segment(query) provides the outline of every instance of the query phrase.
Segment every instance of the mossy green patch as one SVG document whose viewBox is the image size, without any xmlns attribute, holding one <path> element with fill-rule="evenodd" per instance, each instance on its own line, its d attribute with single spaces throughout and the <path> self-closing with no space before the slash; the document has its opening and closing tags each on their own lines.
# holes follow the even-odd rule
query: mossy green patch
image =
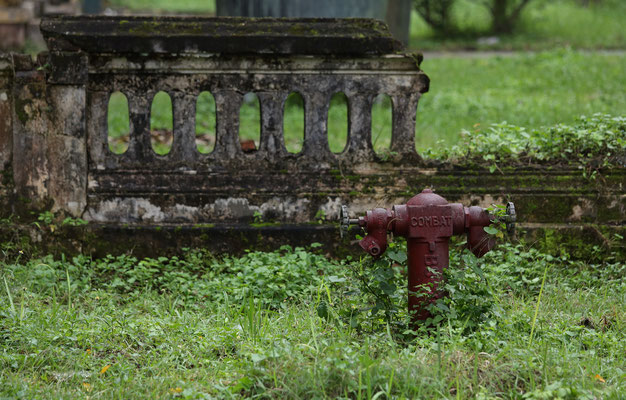
<svg viewBox="0 0 626 400">
<path fill-rule="evenodd" d="M 199 223 L 201 224 L 196 224 L 192 227 L 196 229 L 211 228 L 215 227 L 215 224 L 213 223 Z"/>
<path fill-rule="evenodd" d="M 282 224 L 278 222 L 253 222 L 249 224 L 251 227 L 258 228 L 266 227 L 279 226 Z"/>
</svg>

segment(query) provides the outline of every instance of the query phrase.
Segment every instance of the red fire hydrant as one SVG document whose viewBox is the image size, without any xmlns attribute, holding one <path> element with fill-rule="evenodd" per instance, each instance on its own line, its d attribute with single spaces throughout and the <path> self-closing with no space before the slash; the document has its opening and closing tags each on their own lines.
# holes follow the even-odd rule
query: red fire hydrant
<svg viewBox="0 0 626 400">
<path fill-rule="evenodd" d="M 367 212 L 365 217 L 350 220 L 346 206 L 342 206 L 341 215 L 341 230 L 342 236 L 352 224 L 362 226 L 368 233 L 358 244 L 373 257 L 378 257 L 384 253 L 387 247 L 387 232 L 406 237 L 407 243 L 409 296 L 408 301 L 409 312 L 414 321 L 425 320 L 429 315 L 426 307 L 442 295 L 437 289 L 442 278 L 443 269 L 449 266 L 449 240 L 451 236 L 467 233 L 467 246 L 476 256 L 481 257 L 495 246 L 495 240 L 483 229 L 497 221 L 496 217 L 483 208 L 476 206 L 466 207 L 458 203 L 450 203 L 429 189 L 424 189 L 421 193 L 410 199 L 406 205 L 395 205 L 391 209 L 377 208 Z M 510 202 L 506 208 L 506 215 L 500 219 L 506 223 L 507 231 L 512 234 L 516 217 L 514 204 Z"/>
</svg>

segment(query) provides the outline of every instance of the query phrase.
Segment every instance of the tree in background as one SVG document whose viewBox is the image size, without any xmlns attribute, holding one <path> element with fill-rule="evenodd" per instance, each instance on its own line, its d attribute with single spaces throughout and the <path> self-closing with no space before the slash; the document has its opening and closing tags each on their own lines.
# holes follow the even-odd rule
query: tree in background
<svg viewBox="0 0 626 400">
<path fill-rule="evenodd" d="M 455 0 L 414 0 L 413 3 L 415 9 L 430 27 L 438 33 L 445 34 L 453 32 L 453 24 L 451 20 L 450 10 Z"/>
<path fill-rule="evenodd" d="M 497 34 L 508 34 L 513 32 L 519 20 L 522 10 L 529 4 L 531 0 L 471 0 L 484 6 L 488 9 L 491 16 L 491 24 L 490 33 Z M 430 27 L 438 33 L 443 34 L 453 33 L 456 29 L 452 20 L 451 13 L 453 5 L 456 0 L 414 0 L 413 3 L 415 9 Z"/>
<path fill-rule="evenodd" d="M 475 0 L 487 7 L 491 15 L 492 20 L 491 27 L 491 32 L 495 34 L 508 34 L 513 32 L 518 22 L 523 8 L 532 0 Z"/>
</svg>

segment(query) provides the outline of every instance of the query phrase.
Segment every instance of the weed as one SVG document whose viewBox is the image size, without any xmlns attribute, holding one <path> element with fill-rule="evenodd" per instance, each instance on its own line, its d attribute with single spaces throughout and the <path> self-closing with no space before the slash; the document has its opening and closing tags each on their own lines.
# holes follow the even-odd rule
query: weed
<svg viewBox="0 0 626 400">
<path fill-rule="evenodd" d="M 323 209 L 319 209 L 316 213 L 314 217 L 314 220 L 317 221 L 318 224 L 323 224 L 326 220 L 326 214 L 324 210 Z"/>
<path fill-rule="evenodd" d="M 55 217 L 53 213 L 49 211 L 44 211 L 38 215 L 37 222 L 38 220 L 40 224 L 45 225 L 51 225 L 54 220 Z"/>
<path fill-rule="evenodd" d="M 255 211 L 253 215 L 253 223 L 258 224 L 263 223 L 263 214 L 259 211 Z"/>
<path fill-rule="evenodd" d="M 62 221 L 61 225 L 66 226 L 74 226 L 74 227 L 88 224 L 88 221 L 78 218 L 67 217 Z"/>
</svg>

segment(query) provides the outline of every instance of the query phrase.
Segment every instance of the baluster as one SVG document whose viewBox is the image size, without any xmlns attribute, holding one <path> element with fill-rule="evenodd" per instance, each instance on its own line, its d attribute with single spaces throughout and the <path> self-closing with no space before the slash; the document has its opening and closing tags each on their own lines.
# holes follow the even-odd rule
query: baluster
<svg viewBox="0 0 626 400">
<path fill-rule="evenodd" d="M 326 93 L 314 92 L 302 92 L 304 101 L 305 117 L 305 135 L 302 152 L 307 157 L 317 159 L 325 159 L 330 158 L 331 152 L 329 148 L 327 133 L 327 117 L 329 106 L 330 98 Z"/>
<path fill-rule="evenodd" d="M 128 97 L 130 124 L 130 138 L 128 150 L 124 155 L 126 160 L 130 162 L 136 162 L 140 164 L 154 160 L 154 153 L 151 146 L 150 133 L 150 101 L 154 96 L 153 91 L 148 94 L 142 93 L 129 92 L 127 96 Z"/>
<path fill-rule="evenodd" d="M 263 152 L 268 160 L 272 160 L 285 154 L 283 124 L 283 102 L 288 94 L 277 92 L 261 92 L 257 94 L 259 98 L 261 110 L 261 133 L 259 151 Z"/>
<path fill-rule="evenodd" d="M 373 95 L 367 94 L 351 94 L 348 99 L 350 124 L 349 123 L 350 130 L 348 140 L 348 156 L 351 160 L 358 161 L 368 161 L 373 159 L 374 152 L 371 141 L 371 110 Z"/>
<path fill-rule="evenodd" d="M 114 156 L 110 151 L 108 147 L 108 125 L 107 118 L 110 93 L 94 91 L 88 91 L 87 94 L 87 128 L 87 136 L 90 160 L 94 167 L 100 170 L 109 167 L 113 167 L 109 164 L 114 164 Z M 109 162 L 110 158 L 112 162 Z"/>
<path fill-rule="evenodd" d="M 415 121 L 417 105 L 420 94 L 416 93 L 406 94 L 402 93 L 392 95 L 393 106 L 392 113 L 392 122 L 393 120 L 392 130 L 391 151 L 399 154 L 402 158 L 415 159 L 421 159 L 415 149 Z"/>
<path fill-rule="evenodd" d="M 196 148 L 195 137 L 196 103 L 196 96 L 180 92 L 174 92 L 172 97 L 173 103 L 173 142 L 172 149 L 170 154 L 171 160 L 191 164 L 196 160 L 198 152 Z"/>
<path fill-rule="evenodd" d="M 242 153 L 238 138 L 239 124 L 239 109 L 243 100 L 243 96 L 236 92 L 232 91 L 215 91 L 213 94 L 216 105 L 216 145 L 213 153 L 218 157 L 234 158 Z"/>
</svg>

